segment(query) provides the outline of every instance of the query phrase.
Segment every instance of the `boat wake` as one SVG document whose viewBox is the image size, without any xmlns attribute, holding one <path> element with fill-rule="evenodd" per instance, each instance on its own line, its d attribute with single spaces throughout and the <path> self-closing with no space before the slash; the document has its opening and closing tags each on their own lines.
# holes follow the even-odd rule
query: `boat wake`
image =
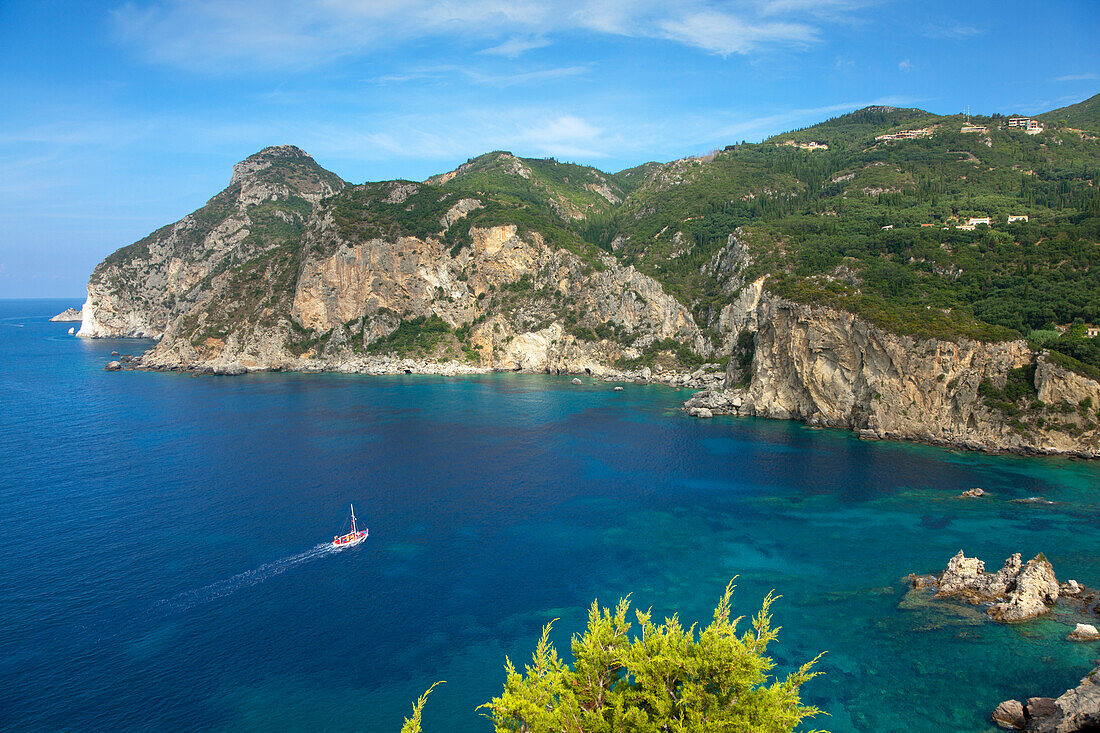
<svg viewBox="0 0 1100 733">
<path fill-rule="evenodd" d="M 298 566 L 340 551 L 328 541 L 299 554 L 272 561 L 255 568 L 200 588 L 182 592 L 170 598 L 159 601 L 154 607 L 167 611 L 185 611 L 191 608 L 257 585 Z"/>
</svg>

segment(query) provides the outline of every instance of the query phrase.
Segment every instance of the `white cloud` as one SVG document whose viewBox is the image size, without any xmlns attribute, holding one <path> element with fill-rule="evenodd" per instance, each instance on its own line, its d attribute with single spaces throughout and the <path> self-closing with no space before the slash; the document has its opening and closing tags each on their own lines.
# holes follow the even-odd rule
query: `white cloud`
<svg viewBox="0 0 1100 733">
<path fill-rule="evenodd" d="M 723 55 L 748 52 L 765 43 L 806 43 L 816 39 L 817 33 L 811 26 L 798 23 L 768 23 L 748 24 L 734 16 L 713 10 L 707 10 L 675 18 L 664 19 L 659 23 L 660 35 L 668 39 Z"/>
<path fill-rule="evenodd" d="M 462 47 L 491 44 L 480 53 L 512 57 L 549 44 L 553 37 L 578 32 L 636 38 L 664 39 L 715 54 L 745 54 L 770 46 L 804 45 L 819 39 L 821 19 L 855 9 L 861 0 L 752 0 L 735 4 L 727 0 L 687 0 L 669 4 L 654 0 L 392 0 L 153 0 L 142 4 L 131 3 L 114 10 L 113 19 L 119 37 L 151 61 L 208 73 L 239 73 L 244 71 L 308 68 L 329 63 L 341 58 L 392 49 L 403 43 L 430 38 L 450 40 Z"/>
<path fill-rule="evenodd" d="M 528 51 L 544 47 L 551 43 L 546 38 L 530 38 L 514 37 L 504 42 L 489 48 L 483 49 L 479 54 L 496 55 L 514 58 Z"/>
<path fill-rule="evenodd" d="M 898 63 L 898 69 L 904 72 L 908 72 L 913 69 L 913 65 L 909 59 L 906 59 Z"/>
</svg>

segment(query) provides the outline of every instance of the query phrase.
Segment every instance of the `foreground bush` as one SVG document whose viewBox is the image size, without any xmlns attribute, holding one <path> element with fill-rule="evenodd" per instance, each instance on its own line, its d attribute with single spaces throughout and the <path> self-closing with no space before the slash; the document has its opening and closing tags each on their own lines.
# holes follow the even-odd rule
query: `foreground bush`
<svg viewBox="0 0 1100 733">
<path fill-rule="evenodd" d="M 502 695 L 483 706 L 497 733 L 580 733 L 672 731 L 727 731 L 731 733 L 785 733 L 793 730 L 803 719 L 820 714 L 820 709 L 800 703 L 799 687 L 819 673 L 811 671 L 816 658 L 782 680 L 768 678 L 774 664 L 766 654 L 768 645 L 778 637 L 769 612 L 775 597 L 770 593 L 752 623 L 752 629 L 737 635 L 737 626 L 743 617 L 730 619 L 731 583 L 725 591 L 707 628 L 684 628 L 675 615 L 659 625 L 652 623 L 650 612 L 634 611 L 640 633 L 631 636 L 630 599 L 622 599 L 613 611 L 592 603 L 585 633 L 572 639 L 573 668 L 563 661 L 549 640 L 553 621 L 545 626 L 530 663 L 521 674 L 508 659 L 506 663 L 507 677 Z M 418 733 L 422 696 L 402 733 Z"/>
</svg>

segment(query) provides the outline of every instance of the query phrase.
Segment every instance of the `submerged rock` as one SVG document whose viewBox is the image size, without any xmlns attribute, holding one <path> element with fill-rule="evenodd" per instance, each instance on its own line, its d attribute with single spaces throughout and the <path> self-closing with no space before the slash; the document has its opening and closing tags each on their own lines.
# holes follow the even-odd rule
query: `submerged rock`
<svg viewBox="0 0 1100 733">
<path fill-rule="evenodd" d="M 583 384 L 581 379 L 577 378 L 574 378 L 571 380 L 573 385 L 579 385 Z"/>
<path fill-rule="evenodd" d="M 613 388 L 613 391 L 620 392 L 624 391 L 624 387 L 620 386 L 617 386 Z"/>
<path fill-rule="evenodd" d="M 110 361 L 105 365 L 104 369 L 108 371 L 118 371 L 122 369 L 122 364 L 118 361 Z"/>
</svg>

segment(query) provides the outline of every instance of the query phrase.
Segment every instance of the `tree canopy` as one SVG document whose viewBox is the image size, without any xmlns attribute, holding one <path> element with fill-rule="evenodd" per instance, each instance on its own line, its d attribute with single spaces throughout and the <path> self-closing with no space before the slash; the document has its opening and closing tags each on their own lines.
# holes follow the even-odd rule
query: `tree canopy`
<svg viewBox="0 0 1100 733">
<path fill-rule="evenodd" d="M 743 617 L 731 618 L 731 598 L 734 587 L 732 580 L 720 599 L 709 625 L 684 627 L 675 614 L 657 625 L 650 611 L 631 610 L 628 596 L 611 609 L 592 602 L 585 631 L 571 639 L 572 666 L 563 659 L 549 640 L 554 621 L 545 625 L 530 662 L 521 673 L 508 659 L 503 693 L 481 707 L 497 733 L 612 733 L 687 732 L 790 733 L 805 719 L 821 714 L 818 708 L 801 703 L 800 687 L 819 673 L 812 670 L 816 657 L 782 679 L 769 676 L 776 664 L 767 654 L 768 646 L 776 639 L 779 629 L 772 627 L 770 609 L 777 597 L 769 593 L 747 631 L 737 633 Z M 417 733 L 426 692 L 414 708 L 414 719 L 408 719 L 401 733 Z"/>
</svg>

